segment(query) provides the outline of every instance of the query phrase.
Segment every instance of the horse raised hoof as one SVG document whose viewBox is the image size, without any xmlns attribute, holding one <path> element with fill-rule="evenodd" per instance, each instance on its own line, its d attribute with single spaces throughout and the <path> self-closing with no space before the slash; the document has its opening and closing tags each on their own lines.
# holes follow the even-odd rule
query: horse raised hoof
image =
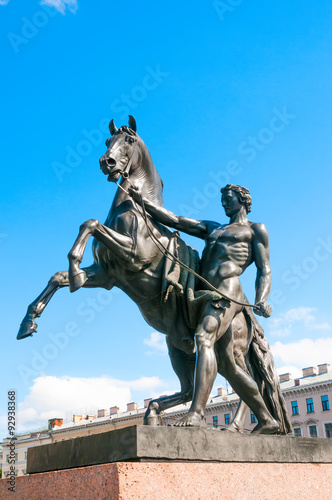
<svg viewBox="0 0 332 500">
<path fill-rule="evenodd" d="M 69 274 L 69 283 L 70 291 L 71 293 L 76 291 L 84 285 L 87 280 L 87 277 L 85 271 L 81 270 L 80 272 L 74 275 Z"/>
<path fill-rule="evenodd" d="M 17 335 L 17 339 L 19 340 L 27 337 L 32 335 L 37 332 L 37 324 L 33 321 L 29 321 L 27 322 L 23 322 L 21 323 L 19 331 Z"/>
</svg>

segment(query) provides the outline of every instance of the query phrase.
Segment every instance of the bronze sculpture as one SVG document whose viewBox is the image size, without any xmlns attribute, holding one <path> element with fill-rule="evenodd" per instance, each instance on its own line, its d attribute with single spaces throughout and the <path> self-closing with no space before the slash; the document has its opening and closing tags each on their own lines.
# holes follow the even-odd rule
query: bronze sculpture
<svg viewBox="0 0 332 500">
<path fill-rule="evenodd" d="M 192 234 L 211 238 L 202 256 L 201 273 L 207 277 L 215 291 L 197 287 L 197 282 L 191 271 L 198 272 L 200 264 L 198 253 L 157 220 L 173 226 L 169 211 L 163 210 L 162 183 L 145 144 L 137 134 L 135 118 L 129 117 L 129 125 L 117 129 L 112 119 L 110 123 L 111 138 L 106 141 L 107 151 L 100 160 L 100 167 L 110 182 L 121 181 L 105 224 L 92 219 L 81 225 L 79 234 L 69 254 L 69 271 L 58 272 L 53 276 L 44 290 L 30 306 L 20 328 L 18 340 L 32 335 L 36 330 L 35 318 L 39 316 L 55 292 L 60 288 L 68 286 L 72 292 L 82 287 L 102 287 L 109 290 L 114 286 L 121 288 L 138 306 L 143 316 L 149 324 L 167 336 L 167 343 L 172 365 L 180 380 L 181 392 L 151 401 L 145 416 L 145 424 L 156 424 L 161 411 L 193 399 L 191 412 L 178 425 L 202 426 L 205 405 L 217 371 L 229 378 L 233 387 L 258 417 L 257 433 L 290 432 L 289 423 L 269 347 L 259 326 L 247 304 L 239 305 L 244 299 L 238 280 L 239 275 L 254 260 L 261 273 L 256 298 L 256 306 L 264 316 L 270 313 L 266 300 L 269 290 L 269 278 L 263 270 L 268 268 L 268 255 L 267 236 L 262 227 L 248 222 L 244 213 L 245 207 L 235 190 L 228 188 L 223 195 L 224 205 L 232 223 L 223 227 L 216 223 L 196 224 Z M 94 263 L 85 269 L 79 268 L 89 236 L 94 236 L 93 249 Z M 242 402 L 231 426 L 231 430 L 242 430 L 246 405 Z M 211 265 L 211 260 L 221 260 L 220 248 L 229 247 L 223 255 L 223 275 L 218 278 L 219 271 Z M 143 205 L 155 218 L 148 217 L 134 198 L 143 201 Z M 179 229 L 189 232 L 188 219 Z M 138 189 L 138 195 L 128 191 L 133 185 Z M 227 269 L 233 265 L 233 271 L 227 276 Z"/>
</svg>

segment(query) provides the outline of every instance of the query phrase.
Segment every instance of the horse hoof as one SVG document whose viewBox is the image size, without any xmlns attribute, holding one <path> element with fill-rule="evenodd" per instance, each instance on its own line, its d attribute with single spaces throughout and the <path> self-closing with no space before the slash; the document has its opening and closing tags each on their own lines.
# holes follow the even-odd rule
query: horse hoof
<svg viewBox="0 0 332 500">
<path fill-rule="evenodd" d="M 71 293 L 76 291 L 84 285 L 87 280 L 87 277 L 85 271 L 82 270 L 77 274 L 73 276 L 74 275 L 70 275 L 69 278 L 70 291 Z"/>
<path fill-rule="evenodd" d="M 19 332 L 18 332 L 17 336 L 17 340 L 20 340 L 29 336 L 32 336 L 34 332 L 35 334 L 37 331 L 37 325 L 34 321 L 31 321 L 27 322 L 23 322 L 20 326 Z"/>
<path fill-rule="evenodd" d="M 159 416 L 157 415 L 152 415 L 143 419 L 143 425 L 155 426 L 159 426 Z"/>
<path fill-rule="evenodd" d="M 143 425 L 158 426 L 159 424 L 159 406 L 158 404 L 155 400 L 154 402 L 150 402 L 150 404 L 146 413 L 143 420 Z"/>
</svg>

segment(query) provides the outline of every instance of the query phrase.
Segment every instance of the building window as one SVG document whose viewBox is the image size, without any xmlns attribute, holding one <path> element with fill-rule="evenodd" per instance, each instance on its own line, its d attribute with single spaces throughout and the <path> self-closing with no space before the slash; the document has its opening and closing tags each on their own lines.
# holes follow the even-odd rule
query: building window
<svg viewBox="0 0 332 500">
<path fill-rule="evenodd" d="M 251 423 L 255 423 L 257 422 L 257 418 L 256 417 L 252 411 L 250 411 L 251 419 Z"/>
<path fill-rule="evenodd" d="M 9 460 L 10 454 L 9 452 L 6 456 L 6 462 L 9 463 Z M 15 461 L 18 461 L 18 453 L 15 453 Z"/>
<path fill-rule="evenodd" d="M 302 432 L 301 427 L 295 427 L 294 426 L 293 431 L 295 437 L 300 437 L 302 436 Z"/>
<path fill-rule="evenodd" d="M 309 428 L 309 436 L 314 438 L 317 437 L 318 437 L 317 426 L 315 425 L 311 425 L 307 428 Z"/>
<path fill-rule="evenodd" d="M 297 401 L 293 401 L 291 402 L 292 408 L 292 415 L 299 415 L 298 403 Z"/>
<path fill-rule="evenodd" d="M 218 428 L 218 416 L 214 416 L 213 419 L 213 426 L 214 428 Z"/>
<path fill-rule="evenodd" d="M 332 438 L 332 423 L 326 423 L 328 424 L 324 424 L 325 430 L 326 439 L 327 438 Z"/>
<path fill-rule="evenodd" d="M 25 453 L 25 460 L 27 460 L 27 450 Z"/>
<path fill-rule="evenodd" d="M 321 397 L 322 401 L 322 407 L 323 411 L 329 410 L 330 409 L 329 404 L 329 399 L 327 395 L 325 395 Z"/>
<path fill-rule="evenodd" d="M 228 426 L 230 425 L 230 414 L 225 414 L 225 425 Z"/>
<path fill-rule="evenodd" d="M 307 408 L 307 413 L 313 413 L 314 411 L 314 407 L 313 400 L 312 398 L 308 398 L 307 400 L 306 398 Z"/>
<path fill-rule="evenodd" d="M 5 476 L 6 478 L 12 475 L 10 471 L 9 471 L 5 473 Z M 14 473 L 14 476 L 18 476 L 18 472 L 16 470 Z"/>
</svg>

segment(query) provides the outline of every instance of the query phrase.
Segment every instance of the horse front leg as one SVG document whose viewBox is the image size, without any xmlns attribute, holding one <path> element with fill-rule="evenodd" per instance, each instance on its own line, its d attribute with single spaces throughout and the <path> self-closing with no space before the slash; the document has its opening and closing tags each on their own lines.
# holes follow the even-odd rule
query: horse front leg
<svg viewBox="0 0 332 500">
<path fill-rule="evenodd" d="M 41 316 L 43 311 L 53 296 L 55 292 L 61 288 L 69 286 L 68 271 L 61 271 L 54 274 L 43 291 L 28 307 L 27 312 L 21 324 L 17 337 L 18 340 L 31 336 L 37 331 L 37 325 L 35 321 L 36 318 Z M 95 288 L 100 287 L 109 290 L 114 286 L 114 281 L 112 281 L 111 277 L 106 275 L 103 269 L 96 263 L 95 263 L 84 269 L 87 279 L 87 280 L 83 287 L 90 288 Z"/>
<path fill-rule="evenodd" d="M 121 234 L 105 226 L 98 221 L 93 219 L 85 222 L 80 226 L 79 234 L 73 246 L 68 255 L 69 263 L 69 280 L 70 292 L 74 292 L 83 286 L 87 278 L 84 270 L 79 268 L 79 264 L 81 263 L 86 246 L 89 239 L 92 236 L 98 241 L 104 244 L 106 248 L 112 251 L 119 257 L 126 262 L 130 261 L 133 255 L 132 254 L 133 242 L 131 238 Z"/>
<path fill-rule="evenodd" d="M 65 286 L 69 286 L 68 273 L 67 271 L 61 271 L 63 272 L 58 272 L 52 276 L 44 290 L 41 293 L 28 307 L 27 312 L 21 324 L 17 337 L 18 340 L 31 336 L 37 331 L 37 325 L 35 321 L 34 322 L 35 318 L 39 317 L 54 294 L 57 290 Z"/>
</svg>

